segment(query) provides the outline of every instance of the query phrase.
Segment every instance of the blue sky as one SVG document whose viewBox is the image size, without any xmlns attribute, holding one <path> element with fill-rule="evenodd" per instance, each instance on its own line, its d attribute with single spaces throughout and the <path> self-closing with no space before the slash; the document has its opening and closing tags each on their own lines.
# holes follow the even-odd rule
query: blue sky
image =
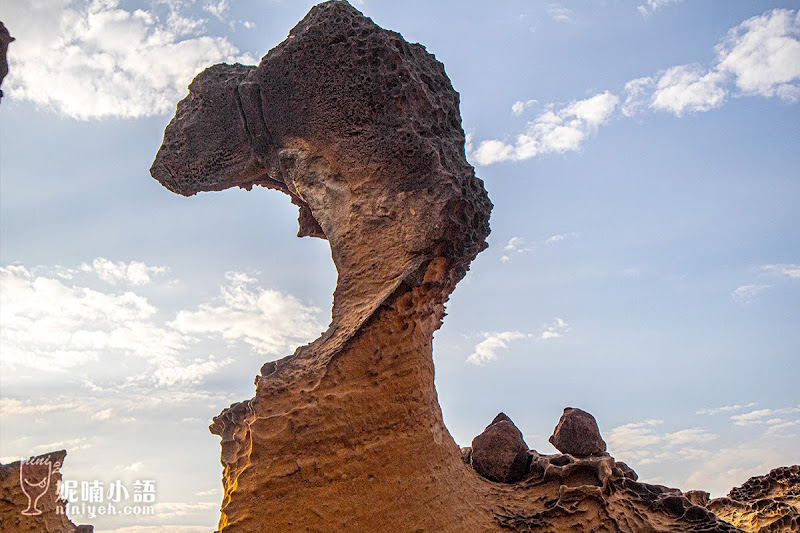
<svg viewBox="0 0 800 533">
<path fill-rule="evenodd" d="M 444 65 L 460 95 L 469 154 L 494 203 L 489 244 L 451 298 L 444 326 L 434 337 L 437 389 L 447 425 L 459 445 L 467 445 L 500 410 L 507 412 L 523 432 L 529 446 L 545 453 L 554 451 L 546 441 L 566 405 L 594 413 L 613 456 L 630 464 L 644 480 L 723 495 L 729 488 L 779 465 L 800 462 L 800 327 L 800 21 L 797 2 L 608 1 L 604 2 L 440 2 L 365 0 L 354 4 L 379 24 L 425 45 Z M 252 379 L 264 361 L 280 358 L 318 335 L 328 324 L 335 273 L 325 241 L 296 238 L 296 209 L 279 193 L 263 190 L 205 193 L 189 199 L 171 194 L 149 177 L 148 170 L 175 106 L 196 72 L 219 61 L 254 62 L 284 38 L 313 2 L 200 0 L 164 1 L 5 0 L 0 16 L 17 40 L 12 44 L 0 113 L 0 355 L 1 461 L 67 447 L 66 478 L 91 481 L 156 479 L 158 497 L 155 516 L 72 517 L 117 533 L 206 532 L 216 524 L 220 496 L 218 442 L 205 426 L 225 405 L 253 396 Z"/>
</svg>

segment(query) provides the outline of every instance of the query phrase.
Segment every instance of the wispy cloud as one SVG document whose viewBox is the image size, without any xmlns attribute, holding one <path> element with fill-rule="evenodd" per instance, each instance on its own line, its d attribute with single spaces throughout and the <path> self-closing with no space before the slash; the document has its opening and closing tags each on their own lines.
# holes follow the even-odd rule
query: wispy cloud
<svg viewBox="0 0 800 533">
<path fill-rule="evenodd" d="M 500 140 L 487 140 L 480 143 L 471 156 L 478 165 L 487 165 L 504 161 L 518 161 L 549 153 L 561 153 L 578 150 L 584 140 L 592 134 L 609 119 L 619 102 L 619 98 L 609 92 L 605 91 L 587 99 L 574 101 L 562 107 L 548 106 L 548 110 L 542 113 L 527 125 L 526 131 L 520 134 L 511 142 Z"/>
<path fill-rule="evenodd" d="M 673 461 L 688 460 L 711 454 L 707 451 L 696 446 L 715 440 L 717 435 L 708 430 L 698 427 L 688 428 L 670 432 L 659 432 L 658 428 L 663 424 L 663 420 L 652 419 L 644 421 L 629 423 L 613 428 L 607 436 L 608 445 L 614 456 L 622 460 L 629 461 L 633 460 L 642 465 L 655 463 L 668 460 Z"/>
<path fill-rule="evenodd" d="M 573 19 L 574 15 L 573 11 L 558 4 L 552 4 L 547 7 L 547 12 L 554 21 L 561 22 L 569 22 Z"/>
<path fill-rule="evenodd" d="M 524 238 L 515 236 L 510 238 L 503 248 L 503 254 L 501 257 L 501 262 L 506 263 L 510 263 L 514 255 L 523 254 L 534 250 L 534 248 L 526 244 Z"/>
<path fill-rule="evenodd" d="M 484 340 L 476 345 L 473 353 L 468 356 L 466 362 L 479 366 L 496 360 L 498 356 L 498 352 L 508 347 L 508 342 L 526 338 L 530 338 L 530 334 L 517 331 L 506 331 L 502 332 L 490 332 L 484 333 Z"/>
<path fill-rule="evenodd" d="M 761 293 L 765 290 L 771 287 L 771 285 L 759 284 L 746 284 L 748 285 L 743 285 L 737 288 L 732 292 L 731 296 L 734 301 L 741 303 L 748 303 L 752 301 Z"/>
<path fill-rule="evenodd" d="M 770 264 L 761 266 L 761 270 L 766 273 L 790 278 L 791 279 L 800 279 L 800 265 L 794 264 Z"/>
<path fill-rule="evenodd" d="M 558 317 L 555 317 L 552 323 L 544 326 L 543 330 L 540 336 L 541 340 L 546 340 L 559 338 L 569 330 L 569 325 L 562 319 Z"/>
<path fill-rule="evenodd" d="M 253 64 L 255 59 L 243 53 L 226 38 L 204 35 L 206 20 L 184 12 L 189 2 L 158 2 L 150 9 L 125 10 L 118 0 L 64 2 L 60 0 L 43 0 L 36 2 L 7 2 L 4 6 L 4 20 L 20 44 L 9 54 L 10 72 L 6 82 L 8 98 L 26 100 L 69 117 L 83 120 L 110 117 L 142 117 L 171 112 L 177 100 L 184 96 L 189 82 L 203 68 L 222 61 Z M 224 19 L 228 4 L 226 0 L 209 0 L 204 3 L 205 11 L 219 19 Z M 166 6 L 169 12 L 163 15 L 159 5 Z"/>
<path fill-rule="evenodd" d="M 526 110 L 536 105 L 539 102 L 536 100 L 531 99 L 527 100 L 521 100 L 517 101 L 513 104 L 511 109 L 513 114 L 518 116 L 522 114 Z"/>
<path fill-rule="evenodd" d="M 730 30 L 724 40 L 715 47 L 716 60 L 708 67 L 698 64 L 675 65 L 652 75 L 632 79 L 625 83 L 621 97 L 608 91 L 561 106 L 551 104 L 512 139 L 491 139 L 480 142 L 475 149 L 468 152 L 472 160 L 480 166 L 507 161 L 521 161 L 547 154 L 578 151 L 588 138 L 616 116 L 632 117 L 647 111 L 666 112 L 679 116 L 708 111 L 721 107 L 730 96 L 777 97 L 787 102 L 800 100 L 800 15 L 797 10 L 775 9 L 745 21 Z M 674 0 L 649 0 L 638 8 L 644 14 L 649 14 Z M 522 114 L 528 101 L 520 100 L 511 107 L 514 114 Z"/>
<path fill-rule="evenodd" d="M 183 334 L 200 334 L 220 337 L 227 340 L 240 340 L 259 350 L 271 355 L 280 355 L 288 349 L 319 334 L 324 329 L 318 318 L 321 309 L 306 305 L 292 295 L 273 290 L 261 288 L 253 285 L 256 280 L 242 273 L 228 273 L 227 278 L 230 283 L 220 288 L 220 295 L 213 303 L 203 304 L 193 311 L 185 310 L 178 313 L 175 320 L 167 324 Z"/>
<path fill-rule="evenodd" d="M 232 362 L 232 358 L 202 357 L 189 352 L 198 342 L 222 338 L 231 342 L 240 341 L 263 354 L 280 355 L 318 334 L 321 329 L 317 308 L 305 305 L 292 295 L 260 287 L 255 279 L 240 273 L 230 273 L 217 298 L 192 310 L 178 310 L 173 321 L 165 321 L 160 310 L 145 297 L 128 288 L 116 288 L 119 283 L 140 287 L 147 284 L 151 273 L 164 271 L 164 267 L 149 267 L 142 262 L 116 263 L 100 258 L 75 269 L 49 269 L 19 265 L 0 266 L 0 339 L 2 364 L 10 368 L 26 368 L 49 373 L 81 368 L 101 359 L 121 361 L 136 360 L 146 369 L 128 377 L 126 381 L 146 380 L 162 386 L 200 383 Z M 64 270 L 94 276 L 83 284 L 52 274 L 53 270 Z M 87 379 L 86 388 L 99 393 L 104 389 Z M 99 279 L 112 285 L 98 284 Z M 3 408 L 16 408 L 9 404 Z"/>
<path fill-rule="evenodd" d="M 637 6 L 637 10 L 644 16 L 646 17 L 658 10 L 662 9 L 664 7 L 669 5 L 678 3 L 684 0 L 647 0 L 644 4 Z"/>
<path fill-rule="evenodd" d="M 800 418 L 800 406 L 795 407 L 776 409 L 760 409 L 737 415 L 730 416 L 731 420 L 738 426 L 768 425 L 769 426 L 791 422 Z"/>
<path fill-rule="evenodd" d="M 147 284 L 151 282 L 151 275 L 161 274 L 169 270 L 165 267 L 159 266 L 149 266 L 142 262 L 134 261 L 127 263 L 123 261 L 114 262 L 102 257 L 93 260 L 91 263 L 83 263 L 78 269 L 83 272 L 95 273 L 101 280 L 113 285 L 120 283 L 128 284 L 138 286 Z"/>
<path fill-rule="evenodd" d="M 714 415 L 742 410 L 743 409 L 755 406 L 755 403 L 749 403 L 747 404 L 738 404 L 728 405 L 712 408 L 705 408 L 697 410 L 695 414 L 706 415 Z"/>
<path fill-rule="evenodd" d="M 574 232 L 570 232 L 568 233 L 552 235 L 545 240 L 545 244 L 554 244 L 559 243 L 563 241 L 577 239 L 581 234 Z"/>
</svg>

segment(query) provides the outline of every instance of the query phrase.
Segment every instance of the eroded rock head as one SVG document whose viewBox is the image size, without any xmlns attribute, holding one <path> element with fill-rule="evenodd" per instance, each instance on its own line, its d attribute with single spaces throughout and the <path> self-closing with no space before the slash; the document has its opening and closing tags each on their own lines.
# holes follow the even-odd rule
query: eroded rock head
<svg viewBox="0 0 800 533">
<path fill-rule="evenodd" d="M 400 34 L 380 28 L 345 1 L 329 1 L 314 7 L 281 44 L 269 52 L 257 67 L 218 64 L 199 74 L 190 86 L 189 96 L 179 103 L 150 173 L 168 189 L 184 195 L 235 187 L 265 186 L 285 192 L 300 209 L 300 234 L 328 238 L 339 275 L 333 310 L 334 325 L 356 328 L 402 283 L 413 287 L 425 282 L 441 284 L 440 301 L 444 301 L 477 253 L 485 248 L 491 204 L 482 184 L 465 158 L 465 136 L 460 124 L 459 98 L 440 63 L 420 45 L 407 43 Z"/>
</svg>

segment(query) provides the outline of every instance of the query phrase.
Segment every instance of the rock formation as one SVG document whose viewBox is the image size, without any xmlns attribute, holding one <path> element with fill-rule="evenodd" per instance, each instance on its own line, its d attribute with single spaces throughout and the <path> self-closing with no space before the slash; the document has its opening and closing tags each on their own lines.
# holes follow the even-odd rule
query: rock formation
<svg viewBox="0 0 800 533">
<path fill-rule="evenodd" d="M 209 430 L 221 437 L 224 493 L 218 530 L 224 533 L 433 531 L 447 533 L 502 531 L 736 531 L 702 507 L 693 504 L 676 489 L 638 483 L 632 470 L 608 456 L 541 455 L 530 451 L 511 420 L 501 415 L 473 443 L 473 449 L 460 450 L 443 424 L 433 380 L 432 333 L 441 326 L 446 301 L 476 255 L 485 248 L 492 205 L 465 156 L 458 97 L 440 63 L 420 45 L 407 43 L 400 34 L 382 29 L 344 1 L 330 1 L 317 6 L 255 67 L 219 64 L 197 75 L 167 128 L 150 174 L 170 190 L 186 196 L 233 187 L 263 186 L 284 192 L 299 209 L 299 235 L 328 239 L 338 275 L 329 329 L 318 339 L 279 361 L 265 363 L 255 381 L 255 397 L 232 405 L 215 418 Z"/>
<path fill-rule="evenodd" d="M 800 531 L 800 465 L 773 469 L 766 475 L 751 478 L 741 486 L 731 490 L 727 497 L 714 499 L 707 503 L 706 507 L 722 519 L 747 532 L 760 533 L 784 533 Z"/>
<path fill-rule="evenodd" d="M 592 415 L 580 409 L 566 407 L 549 441 L 552 445 L 562 453 L 580 456 L 598 455 L 606 452 L 606 444 L 600 434 L 596 421 Z"/>
<path fill-rule="evenodd" d="M 61 479 L 60 468 L 64 461 L 67 452 L 62 450 L 31 458 L 24 463 L 19 461 L 0 466 L 0 533 L 92 533 L 92 526 L 76 526 L 66 517 L 65 508 L 66 501 L 61 499 L 57 488 Z"/>
<path fill-rule="evenodd" d="M 0 20 L 0 87 L 2 87 L 2 82 L 9 70 L 7 59 L 7 53 L 9 44 L 15 40 L 10 34 L 4 24 Z M 3 93 L 0 88 L 0 99 L 2 99 Z"/>
<path fill-rule="evenodd" d="M 528 447 L 523 439 L 522 433 L 504 413 L 500 413 L 485 430 L 472 441 L 471 452 L 471 463 L 477 472 L 488 479 L 499 482 L 510 483 L 521 480 L 526 476 L 530 459 L 528 455 Z"/>
</svg>

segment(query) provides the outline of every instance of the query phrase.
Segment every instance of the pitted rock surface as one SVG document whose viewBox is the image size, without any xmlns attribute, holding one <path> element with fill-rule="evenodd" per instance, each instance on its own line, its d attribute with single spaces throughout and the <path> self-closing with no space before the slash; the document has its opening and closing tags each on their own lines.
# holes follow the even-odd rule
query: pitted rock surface
<svg viewBox="0 0 800 533">
<path fill-rule="evenodd" d="M 707 503 L 707 508 L 725 520 L 748 532 L 759 533 L 784 533 L 800 531 L 800 465 L 775 468 L 766 475 L 752 477 L 741 486 L 732 489 L 726 497 L 714 499 Z"/>
</svg>

